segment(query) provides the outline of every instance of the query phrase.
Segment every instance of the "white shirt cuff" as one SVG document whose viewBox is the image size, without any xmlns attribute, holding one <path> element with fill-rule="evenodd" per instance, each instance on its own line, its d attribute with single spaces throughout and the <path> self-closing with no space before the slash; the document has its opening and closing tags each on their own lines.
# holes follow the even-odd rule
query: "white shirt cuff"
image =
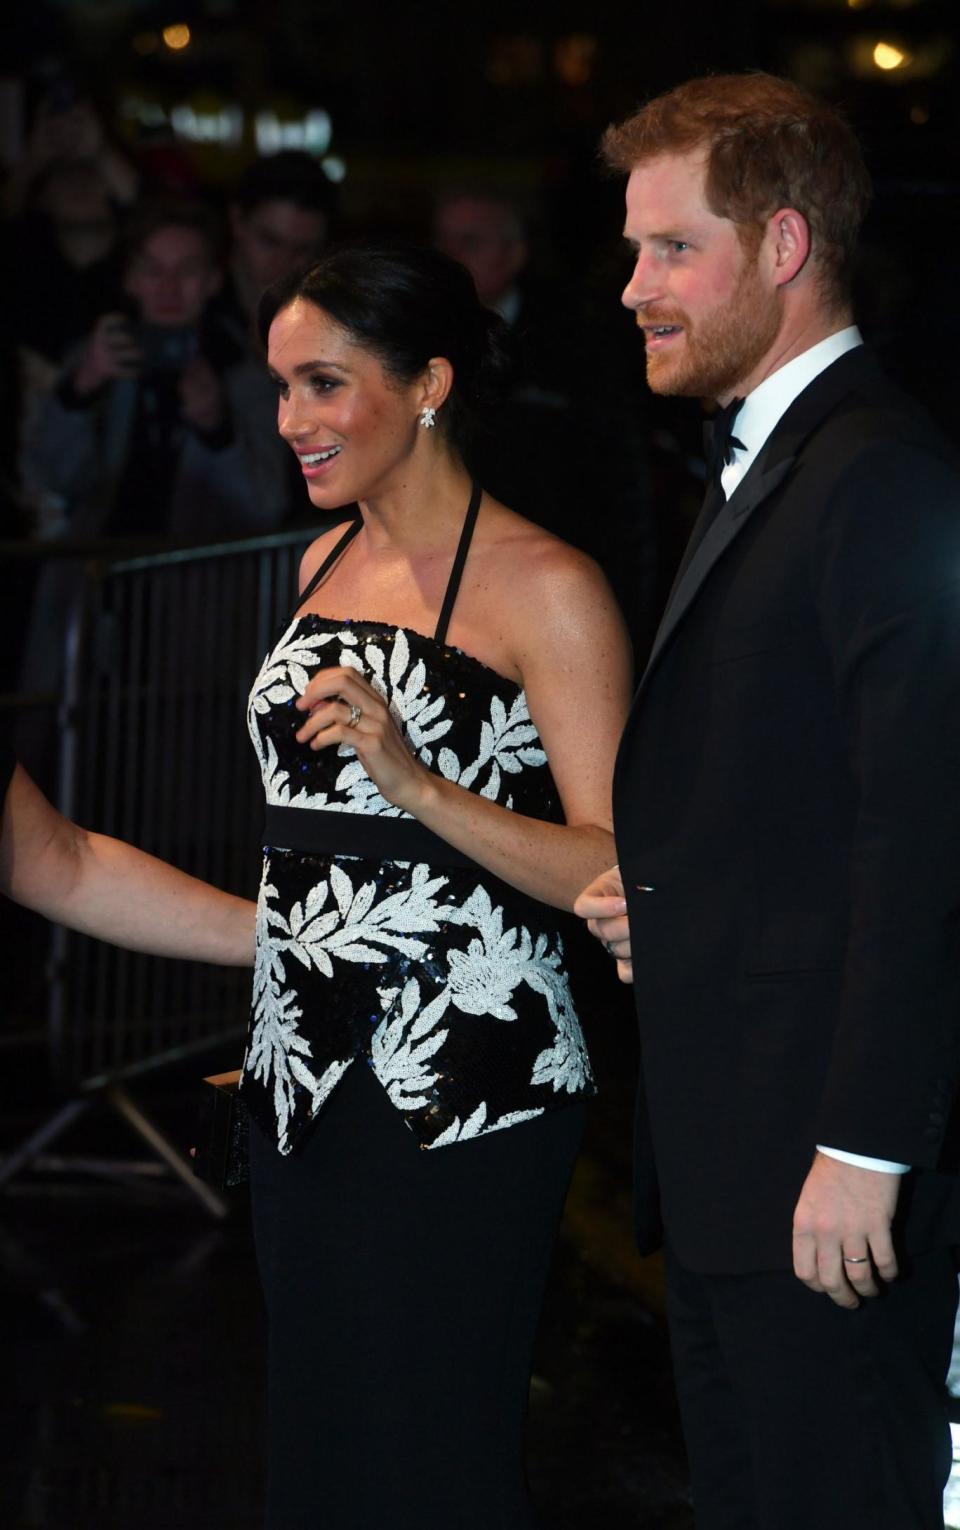
<svg viewBox="0 0 960 1530">
<path fill-rule="evenodd" d="M 817 1151 L 836 1160 L 856 1166 L 873 1170 L 879 1172 L 893 1174 L 903 1174 L 909 1171 L 912 1165 L 870 1157 L 841 1150 L 825 1147 L 818 1144 Z"/>
</svg>

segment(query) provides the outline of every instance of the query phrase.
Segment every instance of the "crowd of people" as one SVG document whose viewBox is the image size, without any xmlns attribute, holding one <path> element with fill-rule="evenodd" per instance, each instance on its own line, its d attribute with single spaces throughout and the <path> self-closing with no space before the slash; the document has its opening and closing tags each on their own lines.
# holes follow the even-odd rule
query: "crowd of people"
<svg viewBox="0 0 960 1530">
<path fill-rule="evenodd" d="M 61 680 L 68 616 L 83 585 L 77 558 L 57 555 L 65 543 L 138 540 L 153 546 L 212 543 L 309 525 L 316 519 L 290 454 L 276 433 L 276 394 L 266 375 L 253 317 L 261 292 L 352 232 L 339 210 L 336 189 L 314 156 L 289 149 L 252 161 L 226 193 L 203 186 L 186 160 L 131 155 L 113 143 L 95 106 L 77 85 L 65 93 L 62 83 L 39 102 L 23 158 L 7 184 L 8 252 L 3 275 L 10 297 L 0 335 L 7 424 L 0 537 L 26 539 L 35 551 L 11 576 L 3 609 L 4 688 L 44 699 L 23 714 L 20 753 L 41 776 L 54 745 L 50 715 Z M 616 370 L 592 357 L 583 305 L 570 282 L 539 271 L 530 230 L 537 209 L 494 185 L 444 186 L 422 211 L 422 240 L 466 264 L 483 304 L 501 314 L 516 344 L 513 379 L 492 417 L 471 443 L 471 467 L 500 499 L 595 557 L 610 578 L 637 644 L 648 644 L 680 545 L 655 524 L 638 385 L 625 393 Z M 589 499 L 603 501 L 604 516 L 583 514 Z M 394 231 L 378 226 L 366 233 L 389 239 Z"/>
<path fill-rule="evenodd" d="M 637 1233 L 642 1249 L 666 1248 L 670 1332 L 699 1530 L 939 1530 L 950 1455 L 944 1389 L 956 1311 L 960 1202 L 956 1139 L 960 1038 L 959 474 L 954 452 L 926 416 L 884 376 L 853 319 L 850 275 L 871 186 L 856 137 L 841 115 L 790 82 L 758 73 L 690 80 L 607 133 L 603 155 L 626 180 L 624 233 L 635 260 L 621 300 L 635 318 L 652 393 L 717 405 L 705 498 L 632 701 L 630 637 L 603 573 L 531 504 L 522 517 L 495 492 L 502 413 L 483 440 L 482 406 L 500 392 L 544 484 L 572 425 L 600 452 L 556 359 L 556 299 L 538 351 L 519 220 L 473 189 L 438 206 L 432 250 L 369 243 L 298 260 L 261 295 L 233 269 L 233 316 L 253 305 L 284 448 L 314 511 L 357 513 L 312 541 L 288 617 L 250 692 L 249 727 L 267 798 L 253 1002 L 241 1089 L 250 1109 L 254 1229 L 270 1324 L 270 1530 L 380 1525 L 522 1530 L 535 1523 L 523 1482 L 522 1437 L 531 1348 L 547 1264 L 593 1078 L 558 925 L 558 911 L 579 913 L 634 991 L 642 1046 L 636 1141 Z M 133 241 L 123 279 L 140 323 L 101 317 L 34 409 L 82 435 L 88 462 L 101 438 L 72 422 L 133 390 L 127 487 L 108 515 L 128 516 L 140 452 L 171 476 L 198 452 L 230 462 L 246 424 L 201 337 L 222 284 L 203 224 L 166 216 Z M 145 898 L 218 911 L 209 956 L 251 958 L 252 913 L 100 843 Z M 277 258 L 312 237 L 302 221 L 260 216 L 270 200 L 235 207 L 235 244 Z M 14 773 L 3 838 L 66 837 Z M 142 385 L 153 330 L 185 331 L 169 388 Z M 604 515 L 609 482 L 598 465 L 579 514 Z M 18 894 L 7 848 L 2 885 Z"/>
</svg>

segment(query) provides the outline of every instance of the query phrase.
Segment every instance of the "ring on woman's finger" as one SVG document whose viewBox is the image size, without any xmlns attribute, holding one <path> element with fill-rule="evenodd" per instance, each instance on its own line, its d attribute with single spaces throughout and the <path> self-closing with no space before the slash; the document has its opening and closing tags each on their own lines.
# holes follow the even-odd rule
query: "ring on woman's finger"
<svg viewBox="0 0 960 1530">
<path fill-rule="evenodd" d="M 362 708 L 358 703 L 351 704 L 350 713 L 346 726 L 352 729 L 356 727 L 362 715 Z"/>
</svg>

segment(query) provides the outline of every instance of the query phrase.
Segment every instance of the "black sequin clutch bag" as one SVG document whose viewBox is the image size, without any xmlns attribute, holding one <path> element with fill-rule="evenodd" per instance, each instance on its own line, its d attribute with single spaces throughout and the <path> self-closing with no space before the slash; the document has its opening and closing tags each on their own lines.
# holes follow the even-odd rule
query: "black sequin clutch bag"
<svg viewBox="0 0 960 1530">
<path fill-rule="evenodd" d="M 196 1174 L 215 1189 L 222 1190 L 246 1184 L 249 1178 L 249 1117 L 246 1104 L 239 1091 L 240 1069 L 204 1078 L 203 1083 L 209 1086 L 202 1105 L 194 1164 Z"/>
</svg>

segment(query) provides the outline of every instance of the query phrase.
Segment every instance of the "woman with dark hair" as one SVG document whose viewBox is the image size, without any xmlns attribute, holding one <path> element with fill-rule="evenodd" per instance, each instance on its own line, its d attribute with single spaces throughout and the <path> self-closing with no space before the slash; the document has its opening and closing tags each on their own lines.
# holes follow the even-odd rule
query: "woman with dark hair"
<svg viewBox="0 0 960 1530">
<path fill-rule="evenodd" d="M 297 455 L 313 505 L 326 510 L 358 504 L 358 518 L 319 537 L 304 556 L 300 600 L 252 690 L 249 718 L 268 798 L 253 1015 L 242 1088 L 255 1123 L 251 1151 L 255 1232 L 270 1321 L 270 1528 L 520 1530 L 533 1524 L 523 1481 L 522 1441 L 533 1339 L 552 1245 L 593 1081 L 568 983 L 557 915 L 611 859 L 610 792 L 614 755 L 628 705 L 630 664 L 622 623 L 605 581 L 590 560 L 484 495 L 460 456 L 471 426 L 504 369 L 503 322 L 482 308 L 464 268 L 434 251 L 361 248 L 338 250 L 265 296 L 260 321 L 279 395 L 279 430 Z"/>
</svg>

